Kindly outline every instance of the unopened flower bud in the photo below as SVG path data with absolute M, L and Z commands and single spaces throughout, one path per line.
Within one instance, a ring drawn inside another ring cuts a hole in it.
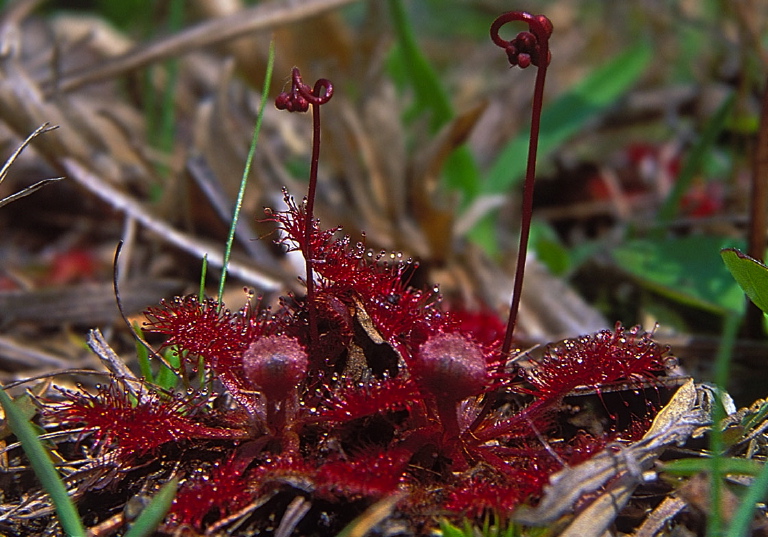
M 298 384 L 305 377 L 308 366 L 308 358 L 304 349 L 295 338 L 281 335 L 258 338 L 248 347 L 243 356 L 243 368 L 248 379 L 270 399 L 284 399 Z
M 414 373 L 421 387 L 438 397 L 459 401 L 479 393 L 486 384 L 488 373 L 485 359 L 478 345 L 460 334 L 441 333 L 430 338 L 422 345 L 417 354 L 414 366 Z

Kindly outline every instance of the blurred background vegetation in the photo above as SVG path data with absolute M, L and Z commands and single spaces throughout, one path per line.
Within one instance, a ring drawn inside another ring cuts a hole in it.
M 503 11 L 517 8 L 545 14 L 554 22 L 540 148 L 532 254 L 520 320 L 521 346 L 544 343 L 614 325 L 640 323 L 671 344 L 687 372 L 706 380 L 727 318 L 738 319 L 742 330 L 735 346 L 731 390 L 742 401 L 764 395 L 767 347 L 761 321 L 745 321 L 745 297 L 719 259 L 720 247 L 746 247 L 751 228 L 765 246 L 765 224 L 751 224 L 750 202 L 767 209 L 758 185 L 768 181 L 754 161 L 768 62 L 768 7 L 756 0 L 595 1 L 326 0 L 245 2 L 216 0 L 32 1 L 3 1 L 0 25 L 0 143 L 5 157 L 45 121 L 60 127 L 37 138 L 11 169 L 0 196 L 50 176 L 66 178 L 0 211 L 0 381 L 23 377 L 55 367 L 98 367 L 82 343 L 86 329 L 98 326 L 129 356 L 133 345 L 114 304 L 112 277 L 115 244 L 124 240 L 118 279 L 126 311 L 133 316 L 161 298 L 198 289 L 203 253 L 210 255 L 208 293 L 215 294 L 216 273 L 253 126 L 271 38 L 277 45 L 273 97 L 285 86 L 292 66 L 299 66 L 308 84 L 321 77 L 332 79 L 337 92 L 324 112 L 318 216 L 325 227 L 340 225 L 374 249 L 401 252 L 420 261 L 414 285 L 440 284 L 447 303 L 453 307 L 488 308 L 503 316 L 511 287 L 534 70 L 509 70 L 504 55 L 487 39 L 490 22 Z M 282 208 L 281 186 L 302 197 L 309 168 L 310 117 L 280 113 L 268 106 L 246 197 L 226 300 L 233 309 L 243 305 L 243 285 L 262 295 L 267 304 L 285 290 L 300 291 L 301 268 L 272 247 L 269 227 L 259 222 L 265 206 Z

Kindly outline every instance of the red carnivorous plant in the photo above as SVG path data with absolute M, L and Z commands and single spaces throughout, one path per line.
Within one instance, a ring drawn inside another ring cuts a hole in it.
M 599 391 L 608 384 L 651 382 L 669 366 L 668 352 L 638 328 L 607 330 L 550 347 L 538 360 L 518 360 L 514 337 L 530 223 L 537 140 L 552 26 L 547 17 L 512 11 L 499 17 L 490 28 L 493 42 L 504 49 L 512 66 L 537 68 L 517 272 L 506 330 L 487 330 L 488 320 L 444 306 L 436 289 L 421 290 L 408 285 L 414 263 L 396 256 L 376 255 L 335 228 L 323 229 L 313 215 L 320 142 L 320 107 L 332 100 L 333 84 L 321 78 L 312 86 L 304 83 L 298 69 L 293 69 L 290 90 L 277 96 L 276 107 L 292 112 L 313 111 L 314 136 L 308 195 L 299 203 L 284 192 L 287 210 L 265 212 L 280 231 L 279 244 L 304 255 L 306 295 L 285 297 L 277 311 L 260 310 L 251 303 L 235 313 L 213 299 L 180 296 L 147 311 L 146 330 L 162 334 L 181 359 L 176 371 L 190 389 L 180 395 L 146 385 L 137 391 L 118 378 L 95 394 L 69 392 L 48 413 L 64 427 L 82 427 L 80 446 L 104 466 L 90 501 L 121 488 L 131 495 L 178 476 L 180 489 L 160 532 L 272 534 L 299 503 L 305 510 L 292 523 L 301 535 L 334 535 L 376 501 L 396 495 L 397 503 L 391 518 L 413 534 L 433 528 L 436 516 L 479 517 L 490 514 L 506 518 L 523 503 L 536 503 L 554 471 L 584 461 L 610 443 L 634 440 L 653 415 L 653 408 L 623 427 L 610 415 L 601 430 L 580 428 L 565 432 L 559 424 L 565 398 L 580 386 Z M 529 26 L 508 42 L 498 32 L 512 20 Z M 190 388 L 196 374 L 206 389 Z M 152 477 L 147 483 L 136 482 L 136 476 Z

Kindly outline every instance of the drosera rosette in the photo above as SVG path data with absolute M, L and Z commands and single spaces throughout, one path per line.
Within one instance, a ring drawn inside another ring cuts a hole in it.
M 89 435 L 79 440 L 131 468 L 132 480 L 145 468 L 147 484 L 179 477 L 179 492 L 160 532 L 173 534 L 183 528 L 191 534 L 226 531 L 236 534 L 272 533 L 297 497 L 309 505 L 295 526 L 300 534 L 334 535 L 374 503 L 397 494 L 394 517 L 406 522 L 409 533 L 425 532 L 436 526 L 436 515 L 477 518 L 493 514 L 506 521 L 521 505 L 539 502 L 554 473 L 588 460 L 608 446 L 634 441 L 645 432 L 661 404 L 621 422 L 612 414 L 603 430 L 563 430 L 561 419 L 570 411 L 564 400 L 582 387 L 600 393 L 602 385 L 655 383 L 671 363 L 670 353 L 638 328 L 608 330 L 564 342 L 545 351 L 544 357 L 522 366 L 527 354 L 513 350 L 515 325 L 523 277 L 544 75 L 550 56 L 547 41 L 553 29 L 547 18 L 511 11 L 492 24 L 492 40 L 504 48 L 512 65 L 539 68 L 534 94 L 532 139 L 525 188 L 521 246 L 511 307 L 506 326 L 486 311 L 475 313 L 445 307 L 436 288 L 421 290 L 408 285 L 415 263 L 396 254 L 372 253 L 363 242 L 354 243 L 337 228 L 323 229 L 313 213 L 320 145 L 319 109 L 331 100 L 334 85 L 322 78 L 310 88 L 294 67 L 288 89 L 276 98 L 278 109 L 313 113 L 313 151 L 307 198 L 298 203 L 285 192 L 285 211 L 266 210 L 266 219 L 282 231 L 277 243 L 304 256 L 306 296 L 285 296 L 274 311 L 250 304 L 234 312 L 212 299 L 179 296 L 147 311 L 146 331 L 166 335 L 166 342 L 181 358 L 176 372 L 182 380 L 198 374 L 206 388 L 190 388 L 182 397 L 153 389 L 131 394 L 116 379 L 93 395 L 69 392 L 48 414 L 61 428 L 82 427 Z M 510 42 L 498 37 L 500 28 L 512 20 L 530 25 Z M 128 475 L 108 478 L 113 487 Z
M 83 426 L 82 435 L 92 434 L 94 456 L 106 454 L 124 464 L 157 453 L 166 443 L 178 444 L 195 439 L 234 439 L 245 435 L 245 431 L 229 428 L 217 428 L 205 424 L 205 407 L 208 403 L 205 393 L 194 391 L 188 393 L 160 392 L 156 388 L 144 386 L 136 393 L 126 387 L 125 383 L 118 379 L 113 379 L 110 383 L 96 386 L 96 392 L 61 390 L 63 401 L 48 407 L 48 418 L 60 424 L 63 428 Z
M 530 370 L 526 372 L 525 378 L 531 385 L 531 393 L 538 398 L 545 398 L 569 393 L 581 386 L 594 386 L 597 391 L 603 386 L 620 381 L 638 385 L 672 369 L 678 364 L 676 358 L 669 354 L 669 349 L 652 340 L 653 333 L 644 331 L 638 326 L 627 329 L 617 322 L 614 330 L 604 330 L 595 334 L 567 340 L 555 345 L 547 346 L 543 355 Z

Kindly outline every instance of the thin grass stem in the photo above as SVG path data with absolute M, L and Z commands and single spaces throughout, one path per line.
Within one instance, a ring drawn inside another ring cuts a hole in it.
M 725 393 L 725 389 L 729 375 L 731 357 L 742 317 L 733 311 L 725 315 L 721 340 L 716 357 L 714 366 L 713 377 L 717 388 L 718 398 L 715 403 L 712 417 L 713 423 L 710 435 L 710 449 L 712 460 L 710 479 L 710 494 L 711 510 L 707 523 L 706 537 L 718 537 L 723 535 L 723 520 L 721 507 L 723 466 L 722 453 L 724 444 L 721 424 L 726 415 L 720 396 Z
M 23 449 L 27 455 L 34 471 L 45 490 L 49 495 L 56 511 L 61 527 L 69 537 L 86 537 L 86 532 L 76 508 L 68 493 L 65 485 L 31 424 L 1 386 L 0 388 L 0 401 L 11 429 L 19 440 Z
M 228 238 L 226 243 L 218 292 L 218 299 L 220 306 L 223 296 L 227 273 L 227 269 L 231 255 L 231 251 L 234 240 L 238 220 L 244 197 L 245 189 L 250 171 L 263 119 L 263 113 L 267 100 L 267 96 L 271 82 L 274 65 L 275 49 L 274 38 L 270 43 L 266 73 L 259 108 L 258 115 L 245 165 L 230 227 Z
M 165 517 L 171 506 L 177 490 L 178 483 L 178 479 L 174 478 L 163 486 L 141 513 L 126 533 L 124 537 L 142 537 L 154 534 L 157 528 Z

